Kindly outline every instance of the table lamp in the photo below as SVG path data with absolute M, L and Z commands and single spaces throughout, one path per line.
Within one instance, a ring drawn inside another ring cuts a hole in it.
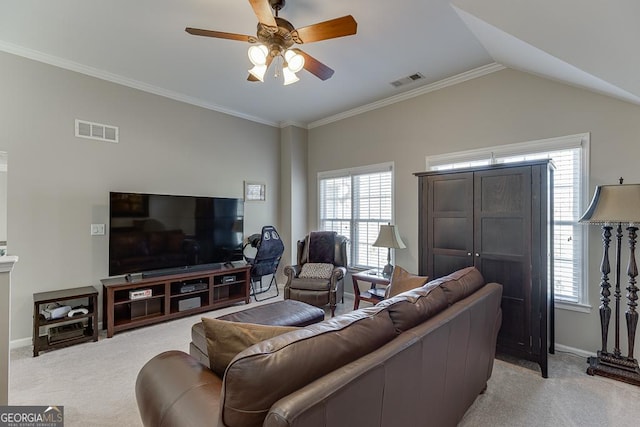
M 390 277 L 393 271 L 393 267 L 391 264 L 391 248 L 398 249 L 407 248 L 398 234 L 397 226 L 389 224 L 387 225 L 381 225 L 380 227 L 379 234 L 376 241 L 371 245 L 375 247 L 384 247 L 388 248 L 387 264 L 383 269 L 382 274 L 386 277 Z

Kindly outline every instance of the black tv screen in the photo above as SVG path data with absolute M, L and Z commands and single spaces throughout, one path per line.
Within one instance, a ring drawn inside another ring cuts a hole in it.
M 229 262 L 242 259 L 243 225 L 243 200 L 234 198 L 205 197 L 115 192 L 110 192 L 109 253 L 109 275 L 113 276 L 132 273 L 138 273 Z

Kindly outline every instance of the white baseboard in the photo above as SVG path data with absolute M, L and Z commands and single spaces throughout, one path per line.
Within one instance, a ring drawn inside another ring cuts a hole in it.
M 11 340 L 9 343 L 9 349 L 14 349 L 29 346 L 33 345 L 32 344 L 32 339 L 33 338 L 29 337 L 28 338 L 24 338 L 15 340 Z
M 597 355 L 593 352 L 567 346 L 560 344 L 555 344 L 555 348 L 556 352 L 562 352 L 569 353 L 582 357 L 589 357 Z

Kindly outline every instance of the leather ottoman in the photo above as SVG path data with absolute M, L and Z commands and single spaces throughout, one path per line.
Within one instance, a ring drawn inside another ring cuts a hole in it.
M 264 325 L 285 326 L 305 326 L 319 322 L 324 320 L 325 313 L 323 309 L 299 301 L 287 299 L 250 308 L 237 312 L 218 317 L 216 319 L 238 322 L 251 323 Z M 198 322 L 192 326 L 191 333 L 190 354 L 208 367 L 209 365 L 207 350 L 207 344 L 202 323 Z

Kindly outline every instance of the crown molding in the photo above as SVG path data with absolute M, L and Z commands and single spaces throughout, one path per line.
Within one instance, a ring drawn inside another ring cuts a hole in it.
M 0 256 L 0 273 L 10 273 L 12 270 L 14 266 L 18 261 L 18 256 Z
M 454 85 L 505 69 L 506 67 L 500 64 L 494 62 L 442 80 L 378 101 L 368 104 L 334 115 L 312 122 L 308 124 L 308 129 L 310 129 L 321 126 L 370 111 L 400 102 Z
M 27 48 L 3 41 L 0 41 L 0 51 L 12 54 L 68 70 L 76 72 L 107 81 L 164 97 L 196 106 L 226 114 L 251 121 L 275 127 L 279 127 L 278 123 L 242 113 L 214 104 L 206 102 L 198 98 L 188 96 L 169 90 L 101 70 L 96 68 L 83 65 L 76 62 L 67 60 L 35 50 Z
M 0 41 L 0 51 L 15 55 L 86 75 L 181 102 L 262 124 L 280 128 L 295 126 L 307 130 L 400 102 L 492 73 L 507 68 L 497 63 L 492 63 L 403 93 L 318 120 L 307 124 L 293 121 L 276 122 L 249 115 L 204 101 L 198 98 L 184 95 L 179 93 L 115 74 L 67 60 L 35 50 L 16 45 L 5 41 Z
M 307 124 L 294 121 L 283 121 L 282 123 L 281 121 L 279 127 L 281 128 L 285 128 L 289 126 L 293 126 L 304 129 L 308 129 L 308 125 Z

